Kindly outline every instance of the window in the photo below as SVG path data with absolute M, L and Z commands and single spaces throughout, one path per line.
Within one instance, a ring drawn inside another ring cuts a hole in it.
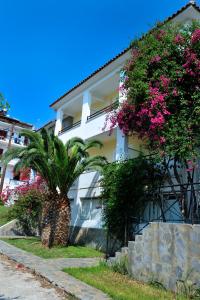
M 74 199 L 73 198 L 69 198 L 71 210 L 72 212 L 74 204 Z
M 1 140 L 5 140 L 7 136 L 7 131 L 3 130 L 0 130 L 0 138 Z
M 99 198 L 81 198 L 81 202 L 80 219 L 83 220 L 94 220 L 98 215 L 100 211 L 101 213 L 102 207 L 102 200 Z
M 16 172 L 18 173 L 14 173 L 13 176 L 13 180 L 19 181 L 20 179 L 20 172 Z

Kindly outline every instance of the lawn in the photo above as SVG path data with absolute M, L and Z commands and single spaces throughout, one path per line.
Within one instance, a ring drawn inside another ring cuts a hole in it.
M 2 241 L 3 240 L 10 244 L 15 246 L 28 252 L 30 252 L 38 256 L 46 259 L 51 258 L 81 258 L 102 257 L 103 253 L 92 248 L 80 246 L 70 246 L 66 247 L 60 246 L 56 246 L 49 249 L 43 247 L 39 238 L 26 238 L 28 239 L 22 238 L 2 238 Z
M 0 205 L 0 226 L 1 226 L 9 222 L 10 220 L 9 216 L 8 215 L 9 209 L 10 208 L 2 205 Z
M 111 270 L 111 269 L 104 265 L 100 264 L 100 265 L 96 267 L 84 268 L 69 268 L 62 270 L 65 272 L 84 282 L 101 290 L 107 294 L 113 299 L 118 300 L 168 300 L 172 300 L 176 299 L 181 300 L 185 300 L 186 298 L 180 296 L 176 297 L 175 294 L 164 290 L 165 289 L 159 289 L 147 284 L 142 283 L 131 279 L 127 276 L 116 273 Z

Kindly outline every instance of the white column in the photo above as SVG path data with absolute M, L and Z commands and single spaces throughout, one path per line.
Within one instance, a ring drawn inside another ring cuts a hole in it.
M 36 174 L 34 170 L 32 168 L 30 171 L 30 177 L 29 182 L 31 183 L 35 181 L 35 178 Z
M 124 135 L 122 131 L 121 131 L 119 127 L 117 127 L 116 130 L 116 157 L 115 157 L 117 161 L 122 160 L 124 160 L 128 158 L 128 137 Z M 122 78 L 123 76 L 122 72 L 120 75 L 119 92 L 119 103 L 123 103 L 126 99 L 126 95 L 123 93 L 122 92 L 120 88 L 123 84 Z
M 82 110 L 81 125 L 81 126 L 85 124 L 87 121 L 87 117 L 90 116 L 91 99 L 91 94 L 87 89 L 83 94 L 83 99 Z
M 62 129 L 63 114 L 63 112 L 60 108 L 57 112 L 56 120 L 55 129 L 55 135 L 59 135 L 58 134 Z
M 116 136 L 116 159 L 117 161 L 122 160 L 124 160 L 128 158 L 128 137 L 124 135 L 120 129 L 118 128 L 117 127 Z

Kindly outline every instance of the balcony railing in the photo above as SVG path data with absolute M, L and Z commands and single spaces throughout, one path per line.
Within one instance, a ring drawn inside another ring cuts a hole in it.
M 81 120 L 68 126 L 63 128 L 59 133 L 59 135 L 67 131 L 72 129 L 73 128 L 80 126 L 81 122 Z
M 89 121 L 105 113 L 107 113 L 117 108 L 118 105 L 118 101 L 116 101 L 110 105 L 105 107 L 102 109 L 98 111 L 97 111 L 89 116 L 87 117 L 87 121 Z
M 18 187 L 19 186 L 27 183 L 27 181 L 21 180 L 10 179 L 10 183 L 9 184 L 11 188 Z

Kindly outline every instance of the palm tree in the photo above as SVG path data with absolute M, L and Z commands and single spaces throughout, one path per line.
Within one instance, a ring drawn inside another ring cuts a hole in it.
M 44 128 L 41 133 L 24 130 L 20 133 L 29 139 L 29 143 L 26 148 L 14 149 L 9 149 L 4 155 L 3 159 L 6 164 L 11 160 L 15 158 L 19 161 L 15 166 L 15 170 L 18 171 L 23 168 L 30 168 L 38 172 L 45 181 L 47 185 L 48 189 L 46 200 L 43 206 L 42 229 L 42 236 L 41 236 L 43 245 L 50 247 L 53 245 L 67 245 L 69 237 L 69 227 L 71 219 L 71 211 L 69 199 L 67 195 L 70 188 L 76 179 L 86 170 L 96 170 L 100 171 L 106 163 L 106 158 L 102 156 L 90 156 L 88 150 L 94 147 L 102 147 L 102 143 L 98 141 L 85 142 L 80 138 L 74 137 L 76 138 L 69 139 L 65 145 L 57 136 L 49 135 Z

